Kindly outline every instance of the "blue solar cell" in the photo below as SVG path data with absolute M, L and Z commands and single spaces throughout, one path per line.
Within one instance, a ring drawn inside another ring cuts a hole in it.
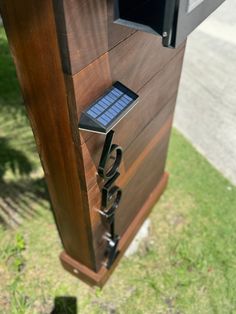
M 97 114 L 98 115 L 100 115 L 101 111 L 100 113 L 100 110 L 99 110 L 95 108 L 94 109 L 94 105 L 90 110 Z
M 121 99 L 124 103 L 129 104 L 130 104 L 130 101 L 123 97 Z
M 114 94 L 116 97 L 120 97 L 123 93 L 118 90 L 118 89 L 114 89 L 111 91 L 113 95 Z
M 116 112 L 117 115 L 120 111 L 120 109 L 118 109 L 114 104 L 111 108 Z
M 112 96 L 117 100 L 117 99 L 121 96 L 117 94 L 113 91 L 111 91 Z
M 117 101 L 113 106 L 119 110 L 119 112 L 123 110 L 123 106 L 121 106 Z
M 104 102 L 100 101 L 98 102 L 99 106 L 104 107 L 102 108 L 107 109 L 108 105 L 103 103 Z
M 102 116 L 97 119 L 97 120 L 105 126 L 110 122 L 108 121 L 107 121 L 104 119 L 103 118 Z
M 105 114 L 106 115 L 110 118 L 111 121 L 114 117 L 109 111 L 106 111 Z
M 102 119 L 106 121 L 106 125 L 110 123 L 111 119 L 105 114 L 102 116 L 101 117 Z
M 103 119 L 107 122 L 110 122 L 111 118 L 110 120 L 110 116 L 109 118 L 106 114 L 104 114 L 100 117 Z
M 95 113 L 94 112 L 90 110 L 86 112 L 92 117 L 95 118 L 99 115 Z
M 124 102 L 126 104 L 130 103 L 130 101 L 125 98 L 124 99 L 124 95 L 120 100 Z
M 91 108 L 94 109 L 94 108 L 99 111 L 100 115 L 105 109 L 98 104 L 95 105 Z
M 110 102 L 104 98 L 101 100 L 105 105 L 109 106 L 111 103 L 112 102 Z
M 111 107 L 108 112 L 110 113 L 115 117 L 117 114 L 117 112 Z
M 123 108 L 127 106 L 126 102 L 125 104 L 120 98 L 117 103 L 118 104 Z
M 110 121 L 114 119 L 115 116 L 110 112 L 106 112 L 106 115 L 110 117 Z
M 120 96 L 124 94 L 124 93 L 115 87 L 113 89 L 114 93 L 115 92 L 120 95 Z
M 108 95 L 103 98 L 108 101 L 109 101 L 110 104 L 114 102 L 115 100 Z
M 117 100 L 118 96 L 117 96 L 111 92 L 110 92 L 106 95 L 109 97 L 113 99 L 113 101 Z
M 123 97 L 130 101 L 134 100 L 133 99 L 127 95 L 125 93 Z

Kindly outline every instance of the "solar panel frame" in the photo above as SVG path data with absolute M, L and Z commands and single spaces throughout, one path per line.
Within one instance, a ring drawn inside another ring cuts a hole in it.
M 100 97 L 96 100 L 82 113 L 79 126 L 80 129 L 92 132 L 101 133 L 108 133 L 135 105 L 139 96 L 121 83 L 117 81 L 110 89 L 105 92 L 103 96 Z

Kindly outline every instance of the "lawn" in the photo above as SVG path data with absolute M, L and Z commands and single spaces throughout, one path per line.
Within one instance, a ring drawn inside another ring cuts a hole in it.
M 74 304 L 77 303 L 78 313 L 99 313 L 192 314 L 224 314 L 236 313 L 236 189 L 201 156 L 175 129 L 172 136 L 167 167 L 171 175 L 168 189 L 152 211 L 150 236 L 140 247 L 137 253 L 129 258 L 125 257 L 103 290 L 96 288 L 90 288 L 67 273 L 61 268 L 58 258 L 61 249 L 61 245 L 52 216 L 48 195 L 39 161 L 37 156 L 32 133 L 27 120 L 14 69 L 9 53 L 4 32 L 0 27 L 0 284 L 0 313 L 44 313 L 51 313 L 55 304 L 60 310 L 53 313 L 73 313 Z

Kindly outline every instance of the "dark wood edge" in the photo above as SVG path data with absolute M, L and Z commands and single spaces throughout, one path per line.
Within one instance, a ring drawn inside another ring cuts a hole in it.
M 138 231 L 140 227 L 150 213 L 153 207 L 164 191 L 167 185 L 168 181 L 168 173 L 164 173 L 159 183 L 156 187 L 152 192 L 127 230 L 122 237 L 120 241 L 119 248 L 120 252 L 115 261 L 110 271 L 103 267 L 97 273 L 88 268 L 70 257 L 65 251 L 60 254 L 60 258 L 63 268 L 78 278 L 85 282 L 91 286 L 96 286 L 103 287 L 106 282 L 114 270 L 117 265 L 119 261 L 122 257 Z

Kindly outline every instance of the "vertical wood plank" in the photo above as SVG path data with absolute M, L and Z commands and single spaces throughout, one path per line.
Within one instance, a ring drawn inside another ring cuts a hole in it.
M 96 269 L 92 244 L 92 239 L 90 221 L 86 208 L 87 204 L 86 195 L 83 191 L 83 173 L 80 169 L 82 165 L 77 149 L 76 139 L 78 135 L 71 118 L 74 114 L 68 106 L 67 94 L 61 64 L 57 40 L 52 1 L 46 0 L 39 1 L 29 0 L 0 0 L 0 8 L 18 75 L 29 117 L 33 130 L 39 154 L 42 162 L 54 209 L 55 216 L 59 231 L 66 251 L 69 255 L 92 269 Z

